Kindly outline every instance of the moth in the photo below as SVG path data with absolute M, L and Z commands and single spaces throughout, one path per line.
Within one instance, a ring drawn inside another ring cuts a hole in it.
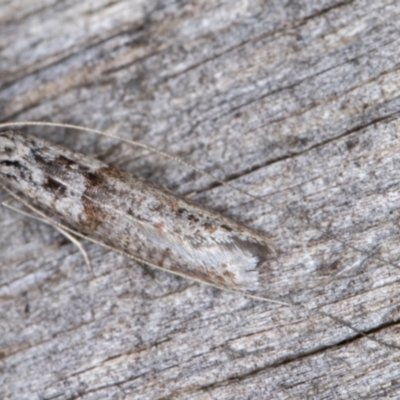
M 59 217 L 68 225 L 61 227 L 80 236 L 85 234 L 94 241 L 131 257 L 141 262 L 218 288 L 241 293 L 256 299 L 308 310 L 305 305 L 274 300 L 254 294 L 260 287 L 259 273 L 268 269 L 271 259 L 275 257 L 275 251 L 265 236 L 236 222 L 191 201 L 177 196 L 171 192 L 145 180 L 112 167 L 92 157 L 77 153 L 35 137 L 26 135 L 17 130 L 0 131 L 0 181 L 5 181 L 15 189 L 20 191 L 41 209 Z M 398 349 L 397 345 L 372 338 L 346 321 L 319 310 L 313 312 L 328 318 L 381 345 Z M 106 134 L 102 132 L 72 125 L 37 122 L 1 124 L 0 128 L 12 125 L 37 125 L 60 126 Z M 164 152 L 158 152 L 168 158 L 176 159 Z M 35 209 L 41 216 L 45 215 L 39 210 Z M 76 229 L 71 231 L 68 226 Z
M 191 201 L 177 196 L 171 192 L 145 180 L 112 167 L 92 157 L 74 152 L 33 136 L 26 135 L 17 130 L 0 131 L 0 177 L 15 189 L 20 191 L 42 209 L 57 216 L 69 226 L 106 245 L 132 256 L 145 263 L 216 287 L 252 293 L 259 287 L 259 269 L 268 267 L 268 261 L 274 253 L 271 245 L 264 236 L 228 218 L 207 209 Z

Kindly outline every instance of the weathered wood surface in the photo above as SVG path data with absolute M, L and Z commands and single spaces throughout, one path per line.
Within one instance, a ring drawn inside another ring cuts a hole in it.
M 150 178 L 184 195 L 196 191 L 196 200 L 253 228 L 264 231 L 274 244 L 278 255 L 267 274 L 264 296 L 305 305 L 310 310 L 258 301 L 197 284 L 161 271 L 146 271 L 132 262 L 92 244 L 84 243 L 94 267 L 95 277 L 91 277 L 77 248 L 50 227 L 0 207 L 0 399 L 278 399 L 311 398 L 315 399 L 398 398 L 400 394 L 399 278 L 400 126 L 400 4 L 392 1 L 251 1 L 95 1 L 0 1 L 0 6 L 0 82 L 1 121 L 44 120 L 73 123 L 114 132 L 175 154 L 261 199 L 256 200 L 229 187 L 215 186 L 210 180 L 145 151 L 87 134 L 76 134 L 61 129 L 47 130 L 42 136 L 85 153 L 100 153 L 108 162 Z M 367 338 L 322 313 L 339 318 L 367 334 Z

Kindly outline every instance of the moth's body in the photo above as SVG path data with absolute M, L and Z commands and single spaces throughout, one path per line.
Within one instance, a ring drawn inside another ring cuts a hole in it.
M 220 287 L 249 291 L 256 290 L 259 280 L 258 269 L 266 262 L 272 251 L 266 239 L 250 229 L 187 200 L 182 199 L 167 191 L 138 177 L 113 168 L 94 158 L 73 152 L 40 139 L 14 131 L 0 132 L 0 176 L 42 208 L 49 211 L 88 236 L 166 270 Z

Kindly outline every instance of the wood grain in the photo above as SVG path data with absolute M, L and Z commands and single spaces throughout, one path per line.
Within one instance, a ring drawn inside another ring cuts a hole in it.
M 0 121 L 43 120 L 78 124 L 110 131 L 174 154 L 232 184 L 227 187 L 149 152 L 94 135 L 72 133 L 65 129 L 28 129 L 45 138 L 81 152 L 96 154 L 107 162 L 150 179 L 182 195 L 191 194 L 199 202 L 267 235 L 276 248 L 277 258 L 264 274 L 264 297 L 302 305 L 287 307 L 213 289 L 163 272 L 146 270 L 121 256 L 85 242 L 96 276 L 91 277 L 78 250 L 52 228 L 0 207 L 0 399 L 277 399 L 310 398 L 317 399 L 398 398 L 400 391 L 399 286 L 400 122 L 400 5 L 390 1 L 209 1 L 66 1 L 0 1 L 0 23 Z

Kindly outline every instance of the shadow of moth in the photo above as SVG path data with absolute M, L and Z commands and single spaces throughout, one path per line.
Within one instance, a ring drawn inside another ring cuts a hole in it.
M 42 209 L 58 216 L 69 225 L 99 242 L 132 256 L 146 263 L 186 277 L 224 289 L 253 293 L 259 286 L 259 269 L 266 267 L 273 251 L 266 238 L 254 231 L 228 218 L 206 209 L 191 201 L 178 197 L 173 193 L 143 179 L 112 167 L 92 157 L 77 153 L 35 137 L 26 135 L 16 130 L 0 131 L 0 176 L 14 188 L 20 191 Z

